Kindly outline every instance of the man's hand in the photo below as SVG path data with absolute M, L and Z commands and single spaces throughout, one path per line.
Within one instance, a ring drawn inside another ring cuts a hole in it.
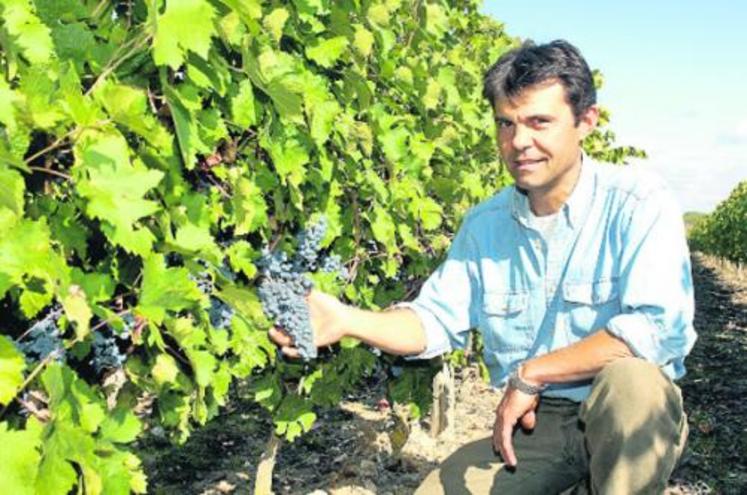
M 493 444 L 494 450 L 500 453 L 506 465 L 513 467 L 517 465 L 517 461 L 512 444 L 512 435 L 515 427 L 519 422 L 523 428 L 531 430 L 535 427 L 536 419 L 535 411 L 539 403 L 539 395 L 529 395 L 513 388 L 508 387 L 496 411 L 496 419 L 493 434 Z
M 310 321 L 316 346 L 321 347 L 337 343 L 345 334 L 345 321 L 349 308 L 333 296 L 312 289 L 307 298 L 307 303 L 309 307 Z M 282 328 L 274 327 L 269 332 L 270 337 L 277 345 L 281 346 L 281 350 L 285 355 L 295 358 L 299 357 L 299 351 L 293 344 L 291 337 Z

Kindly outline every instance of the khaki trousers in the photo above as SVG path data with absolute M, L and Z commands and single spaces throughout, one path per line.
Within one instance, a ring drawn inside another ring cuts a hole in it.
M 472 442 L 459 449 L 428 475 L 417 491 L 417 495 L 510 494 L 598 493 L 618 494 L 662 493 L 685 447 L 688 429 L 679 388 L 654 365 L 637 358 L 626 358 L 615 361 L 603 369 L 594 380 L 590 396 L 581 404 L 569 400 L 543 397 L 538 408 L 537 425 L 533 431 L 526 432 L 518 428 L 513 438 L 518 464 L 514 470 L 507 470 L 492 449 L 492 437 Z

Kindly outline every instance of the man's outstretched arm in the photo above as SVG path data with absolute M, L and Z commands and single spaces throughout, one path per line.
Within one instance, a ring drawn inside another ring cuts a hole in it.
M 334 344 L 344 337 L 354 337 L 367 344 L 392 354 L 404 355 L 419 354 L 426 349 L 426 335 L 419 317 L 412 309 L 400 308 L 377 312 L 365 310 L 346 305 L 330 295 L 317 291 L 312 291 L 308 297 L 311 325 L 314 333 L 315 343 L 318 347 Z M 271 329 L 270 336 L 281 348 L 284 353 L 291 357 L 298 357 L 298 350 L 293 346 L 291 338 L 281 329 Z

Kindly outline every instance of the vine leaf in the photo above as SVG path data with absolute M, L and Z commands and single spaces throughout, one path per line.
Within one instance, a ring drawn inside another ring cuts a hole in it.
M 0 335 L 0 404 L 5 405 L 9 403 L 15 396 L 18 389 L 24 380 L 23 372 L 26 366 L 24 356 L 14 345 L 10 339 L 4 336 Z
M 109 134 L 102 136 L 78 150 L 79 158 L 76 170 L 79 177 L 77 187 L 79 194 L 88 200 L 86 211 L 90 217 L 99 219 L 109 224 L 112 228 L 101 228 L 111 241 L 134 253 L 144 256 L 149 252 L 153 241 L 153 236 L 148 230 L 135 228 L 135 223 L 141 218 L 152 214 L 160 209 L 156 202 L 143 199 L 143 195 L 158 184 L 163 176 L 162 172 L 149 169 L 137 162 L 130 163 L 128 145 L 120 135 Z
M 188 51 L 192 51 L 207 60 L 211 43 L 211 37 L 216 34 L 213 22 L 215 11 L 211 4 L 205 0 L 167 0 L 165 12 L 156 18 L 153 46 L 153 59 L 157 65 L 167 65 L 176 71 L 183 62 Z
M 188 270 L 184 268 L 166 268 L 163 256 L 159 255 L 152 255 L 144 261 L 142 291 L 138 307 L 138 313 L 157 324 L 161 324 L 165 318 L 167 311 L 178 311 L 195 306 L 203 300 L 203 296 L 194 281 L 190 280 Z
M 28 422 L 25 430 L 8 430 L 8 423 L 0 423 L 0 444 L 7 447 L 0 449 L 0 465 L 4 474 L 0 478 L 0 493 L 23 495 L 37 493 L 34 488 L 39 464 L 41 460 L 40 448 L 42 427 L 33 417 Z
M 306 53 L 307 57 L 325 68 L 331 68 L 334 64 L 345 52 L 348 46 L 349 42 L 347 38 L 343 36 L 339 36 L 334 38 L 323 40 L 314 46 L 306 48 Z
M 6 39 L 12 50 L 20 52 L 31 64 L 44 64 L 50 61 L 54 54 L 53 43 L 49 28 L 37 17 L 29 0 L 2 0 L 0 12 L 7 31 L 10 36 Z

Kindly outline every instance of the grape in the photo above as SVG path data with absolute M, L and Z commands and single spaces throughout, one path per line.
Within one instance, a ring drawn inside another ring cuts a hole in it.
M 210 305 L 209 314 L 211 325 L 217 329 L 223 329 L 229 327 L 235 311 L 228 305 L 219 299 L 211 296 L 210 301 Z
M 291 336 L 300 355 L 306 360 L 315 358 L 317 354 L 317 349 L 314 343 L 313 332 L 310 324 L 309 311 L 305 298 L 307 291 L 303 284 L 269 279 L 265 279 L 260 286 L 258 292 L 264 311 L 280 327 Z
M 336 254 L 331 254 L 324 259 L 321 266 L 321 270 L 325 272 L 332 273 L 336 273 L 340 279 L 346 280 L 349 276 L 349 273 L 342 263 L 340 256 Z
M 327 223 L 326 218 L 321 217 L 317 223 L 311 225 L 300 233 L 297 237 L 297 241 L 298 245 L 294 262 L 297 266 L 297 271 L 313 271 L 317 266 L 317 262 L 322 241 L 325 236 L 327 228 Z
M 204 271 L 196 275 L 189 274 L 189 278 L 195 282 L 197 286 L 199 291 L 203 294 L 209 295 L 213 292 L 214 286 L 213 282 L 208 272 Z
M 93 357 L 90 362 L 98 374 L 107 369 L 120 368 L 126 359 L 126 354 L 121 351 L 117 342 L 113 335 L 107 335 L 102 331 L 94 334 L 94 338 L 92 346 L 93 350 Z
M 263 279 L 258 289 L 258 294 L 266 314 L 291 337 L 301 356 L 306 360 L 317 357 L 317 351 L 310 322 L 309 309 L 305 298 L 313 288 L 313 282 L 305 276 L 305 272 L 312 272 L 318 270 L 337 273 L 341 278 L 347 278 L 348 274 L 337 255 L 326 256 L 319 265 L 321 245 L 327 229 L 327 220 L 323 217 L 317 222 L 310 225 L 296 237 L 297 245 L 294 257 L 290 260 L 285 252 L 264 250 L 257 264 L 261 271 Z
M 42 361 L 50 355 L 57 361 L 64 361 L 65 357 L 65 352 L 60 330 L 57 325 L 57 321 L 62 314 L 62 309 L 58 307 L 53 309 L 42 319 L 33 324 L 29 330 L 26 337 L 27 340 L 18 344 L 18 348 L 24 353 L 27 358 L 33 361 Z

